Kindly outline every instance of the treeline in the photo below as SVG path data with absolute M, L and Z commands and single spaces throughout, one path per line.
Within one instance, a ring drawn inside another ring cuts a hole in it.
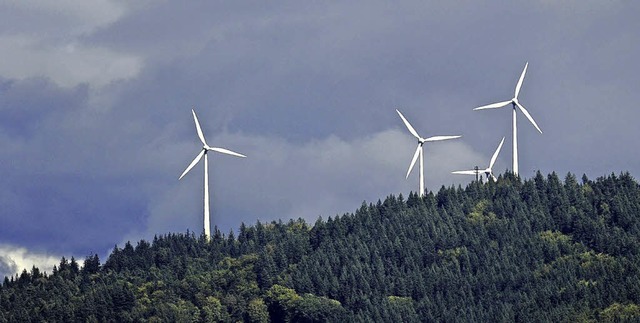
M 99 322 L 103 321 L 248 322 L 297 322 L 526 321 L 640 321 L 640 185 L 627 173 L 590 180 L 584 176 L 579 182 L 572 173 L 561 179 L 554 173 L 523 180 L 507 172 L 495 182 L 484 183 L 474 182 L 465 187 L 444 187 L 421 198 L 417 194 L 390 196 L 374 204 L 364 204 L 354 213 L 318 221 L 312 226 L 301 220 L 241 226 L 237 238 L 233 232 L 224 235 L 216 228 L 210 242 L 191 233 L 166 235 L 115 248 L 103 265 L 96 255 L 85 258 L 81 267 L 75 259 L 62 259 L 51 273 L 43 273 L 37 268 L 6 278 L 0 288 L 0 322 L 61 321 Z

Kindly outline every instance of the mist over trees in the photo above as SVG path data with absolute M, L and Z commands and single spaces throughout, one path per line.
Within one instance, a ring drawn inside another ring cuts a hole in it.
M 210 242 L 192 233 L 164 235 L 115 248 L 104 264 L 95 254 L 81 261 L 63 258 L 51 273 L 43 273 L 37 267 L 6 279 L 0 286 L 0 322 L 59 321 L 95 321 L 307 322 L 514 321 L 620 321 L 640 319 L 640 184 L 627 173 L 590 179 L 569 174 L 562 178 L 554 173 L 523 180 L 507 172 L 495 182 L 473 182 L 466 187 L 444 187 L 421 198 L 416 194 L 392 196 L 375 203 L 364 203 L 354 213 L 318 220 L 312 225 L 300 220 L 242 225 L 236 233 L 223 234 L 215 229 Z

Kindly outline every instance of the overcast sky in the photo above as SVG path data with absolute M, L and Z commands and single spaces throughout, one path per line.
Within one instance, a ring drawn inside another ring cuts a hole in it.
M 229 233 L 241 224 L 302 217 L 309 221 L 354 211 L 365 201 L 374 203 L 390 194 L 407 193 L 418 188 L 418 169 L 404 179 L 416 144 L 395 111 L 398 107 L 422 136 L 463 134 L 461 139 L 425 145 L 426 188 L 436 191 L 443 185 L 466 185 L 473 177 L 449 174 L 454 170 L 485 167 L 503 135 L 507 139 L 494 169 L 501 173 L 511 168 L 511 113 L 508 108 L 485 111 L 471 111 L 476 106 L 510 99 L 526 61 L 530 65 L 519 97 L 543 131 L 542 135 L 520 114 L 519 121 L 520 176 L 531 177 L 536 171 L 585 174 L 591 178 L 628 170 L 636 178 L 640 172 L 639 136 L 640 1 L 402 1 L 280 1 L 269 4 L 263 1 L 146 1 L 66 0 L 62 1 L 0 1 L 0 274 L 9 274 L 35 264 L 47 270 L 63 256 L 81 258 L 96 252 L 103 258 L 113 246 L 169 232 L 202 231 L 203 165 L 198 165 L 180 182 L 177 178 L 201 149 L 190 110 L 195 108 L 209 144 L 246 154 L 244 159 L 210 153 L 212 224 Z

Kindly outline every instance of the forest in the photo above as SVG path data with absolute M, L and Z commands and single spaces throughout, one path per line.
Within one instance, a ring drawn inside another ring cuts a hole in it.
M 193 233 L 172 233 L 115 247 L 103 263 L 95 254 L 80 260 L 63 258 L 51 272 L 42 272 L 38 267 L 4 279 L 0 287 L 0 322 L 305 322 L 557 322 L 572 321 L 615 322 L 640 320 L 640 185 L 629 173 L 611 174 L 594 180 L 569 174 L 561 178 L 555 173 L 544 175 L 539 172 L 532 178 L 524 180 L 507 171 L 494 182 L 473 182 L 465 187 L 443 187 L 420 198 L 416 193 L 389 196 L 374 203 L 363 203 L 355 212 L 306 223 L 303 219 L 246 225 L 225 234 L 215 229 L 210 241 Z

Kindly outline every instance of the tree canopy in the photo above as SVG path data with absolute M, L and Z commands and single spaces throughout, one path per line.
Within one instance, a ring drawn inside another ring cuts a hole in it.
M 63 258 L 50 274 L 35 268 L 5 279 L 0 288 L 0 322 L 61 321 L 95 321 L 302 322 L 517 321 L 618 321 L 640 320 L 640 185 L 627 173 L 615 174 L 591 180 L 584 175 L 580 182 L 570 173 L 562 179 L 554 173 L 545 176 L 540 173 L 524 181 L 509 172 L 488 183 L 473 182 L 466 187 L 442 187 L 437 193 L 390 196 L 375 203 L 364 203 L 353 213 L 317 220 L 312 226 L 301 219 L 241 226 L 236 233 L 223 234 L 216 228 L 210 241 L 191 232 L 158 236 L 150 242 L 127 243 L 121 248 L 117 246 L 102 265 L 96 254 L 85 258 L 81 267 L 75 259 Z

